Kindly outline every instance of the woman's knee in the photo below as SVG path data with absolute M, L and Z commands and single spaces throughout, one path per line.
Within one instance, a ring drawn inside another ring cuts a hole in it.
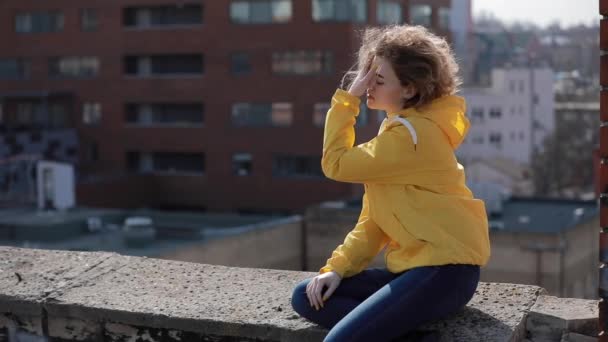
M 297 312 L 301 314 L 307 311 L 308 299 L 306 292 L 306 288 L 311 279 L 306 279 L 298 284 L 294 289 L 292 295 L 291 302 L 293 309 Z

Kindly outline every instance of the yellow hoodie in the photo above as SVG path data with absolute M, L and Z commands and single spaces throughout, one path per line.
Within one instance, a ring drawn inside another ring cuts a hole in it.
M 365 185 L 362 210 L 356 226 L 346 237 L 343 243 L 335 249 L 320 273 L 335 271 L 342 277 L 349 277 L 361 272 L 378 253 L 388 244 L 384 257 L 388 271 L 396 273 L 418 266 L 453 264 L 468 264 L 485 265 L 490 257 L 490 248 L 487 217 L 483 201 L 474 198 L 472 193 L 465 184 L 465 174 L 453 151 L 460 145 L 468 131 L 470 124 L 465 114 L 465 100 L 461 97 L 452 95 L 444 96 L 422 107 L 405 109 L 389 115 L 378 136 L 366 143 L 354 147 L 355 136 L 354 125 L 359 111 L 360 99 L 341 89 L 336 89 L 326 118 L 323 147 L 322 170 L 327 177 L 341 182 L 361 183 Z

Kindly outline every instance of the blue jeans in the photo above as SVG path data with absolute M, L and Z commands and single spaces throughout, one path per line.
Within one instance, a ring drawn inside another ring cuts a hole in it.
M 367 269 L 351 277 L 342 279 L 341 283 L 331 296 L 318 311 L 311 307 L 306 292 L 306 286 L 312 279 L 305 279 L 295 287 L 291 301 L 294 310 L 303 317 L 330 330 L 323 342 L 352 341 L 390 341 L 408 333 L 424 323 L 444 318 L 463 309 L 473 296 L 479 282 L 480 270 L 479 265 L 449 264 L 438 266 L 426 266 L 418 267 L 399 273 L 392 273 L 384 268 L 375 268 Z

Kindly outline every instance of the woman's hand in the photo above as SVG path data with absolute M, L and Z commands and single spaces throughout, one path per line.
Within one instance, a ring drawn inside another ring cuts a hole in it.
M 372 85 L 375 80 L 377 65 L 372 66 L 371 61 L 366 68 L 361 70 L 347 91 L 353 96 L 360 97 L 365 93 L 368 87 Z
M 328 299 L 339 285 L 342 279 L 339 274 L 334 271 L 321 274 L 313 278 L 308 284 L 306 290 L 307 296 L 311 305 L 318 311 L 319 307 L 323 307 L 323 302 Z M 328 287 L 322 299 L 321 297 L 322 291 L 325 285 Z

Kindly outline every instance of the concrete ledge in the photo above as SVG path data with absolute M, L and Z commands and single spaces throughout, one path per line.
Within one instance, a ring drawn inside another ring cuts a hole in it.
M 535 341 L 565 341 L 574 340 L 575 336 L 579 339 L 584 339 L 583 335 L 589 338 L 598 336 L 599 332 L 599 314 L 598 301 L 581 299 L 567 298 L 561 298 L 542 295 L 537 300 L 527 318 L 526 324 L 529 338 Z M 569 335 L 567 340 L 563 335 Z
M 292 290 L 300 281 L 314 276 L 316 272 L 301 272 L 265 269 L 240 268 L 124 256 L 111 253 L 72 252 L 0 247 L 0 339 L 17 331 L 47 338 L 82 341 L 103 339 L 113 341 L 139 338 L 150 341 L 175 341 L 208 339 L 216 341 L 321 341 L 328 331 L 300 317 L 292 309 L 290 303 Z M 521 341 L 525 339 L 527 314 L 545 290 L 535 286 L 495 283 L 480 283 L 475 296 L 464 311 L 448 319 L 423 326 L 419 329 L 421 334 L 432 333 L 442 341 Z

